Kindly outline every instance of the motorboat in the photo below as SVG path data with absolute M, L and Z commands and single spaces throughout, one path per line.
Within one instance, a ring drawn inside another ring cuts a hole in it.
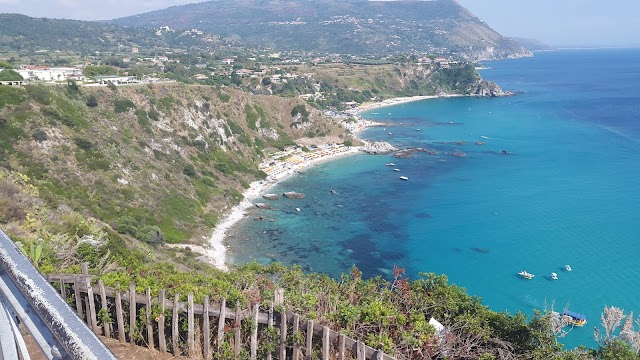
M 409 179 L 408 177 L 404 176 L 400 176 L 400 179 L 405 180 L 405 181 Z
M 488 139 L 488 137 L 486 136 L 479 136 L 484 139 Z
M 565 319 L 566 319 L 569 324 L 569 325 L 578 326 L 580 327 L 585 325 L 587 323 L 586 316 L 583 314 L 567 310 L 562 314 Z
M 565 265 L 565 270 L 569 272 L 573 271 L 572 270 L 572 269 L 570 265 Z
M 553 272 L 551 274 L 551 279 L 556 280 L 558 280 L 558 276 L 557 273 Z
M 401 169 L 395 168 L 394 171 L 399 172 L 400 170 Z
M 395 164 L 393 163 L 387 163 L 386 166 L 395 166 Z
M 532 280 L 535 276 L 534 274 L 529 273 L 525 270 L 524 270 L 517 273 L 526 279 Z

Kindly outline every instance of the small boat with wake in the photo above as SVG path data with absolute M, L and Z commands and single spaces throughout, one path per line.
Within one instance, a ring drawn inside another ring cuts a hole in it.
M 488 139 L 488 137 L 486 136 L 479 136 L 484 139 Z
M 571 266 L 569 265 L 565 265 L 565 269 L 567 272 L 571 272 L 572 270 Z
M 395 166 L 395 164 L 393 163 L 387 163 L 386 166 Z
M 399 172 L 401 170 L 397 168 L 394 169 L 395 172 Z
M 403 180 L 407 181 L 409 178 L 405 176 L 400 176 L 400 179 Z
M 524 278 L 530 280 L 534 278 L 536 276 L 533 274 L 529 273 L 525 270 L 521 271 L 518 274 Z
M 551 274 L 551 279 L 554 280 L 558 280 L 558 276 L 557 273 L 553 272 Z

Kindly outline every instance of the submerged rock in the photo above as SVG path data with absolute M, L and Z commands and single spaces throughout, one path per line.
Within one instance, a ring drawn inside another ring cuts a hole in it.
M 287 198 L 294 199 L 299 199 L 304 198 L 305 195 L 303 193 L 299 193 L 291 191 L 292 192 L 287 192 L 283 193 L 283 196 Z

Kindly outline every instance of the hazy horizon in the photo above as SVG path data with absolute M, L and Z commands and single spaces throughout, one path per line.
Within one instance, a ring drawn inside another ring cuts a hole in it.
M 539 0 L 535 2 L 524 2 L 509 0 L 456 0 L 499 33 L 505 36 L 535 39 L 552 46 L 561 47 L 639 47 L 640 41 L 636 35 L 640 33 L 640 1 L 630 0 L 614 0 L 608 3 L 577 0 L 567 0 L 559 2 L 555 0 Z M 144 0 L 136 2 L 124 0 L 0 0 L 0 13 L 20 13 L 28 16 L 83 20 L 105 20 L 134 15 L 184 4 L 203 2 L 191 0 Z

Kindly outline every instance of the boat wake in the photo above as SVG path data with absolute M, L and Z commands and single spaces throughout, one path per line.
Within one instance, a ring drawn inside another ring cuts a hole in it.
M 479 136 L 483 139 L 494 140 L 505 141 L 521 143 L 529 143 L 525 141 L 524 141 L 508 139 L 499 138 L 484 136 Z

